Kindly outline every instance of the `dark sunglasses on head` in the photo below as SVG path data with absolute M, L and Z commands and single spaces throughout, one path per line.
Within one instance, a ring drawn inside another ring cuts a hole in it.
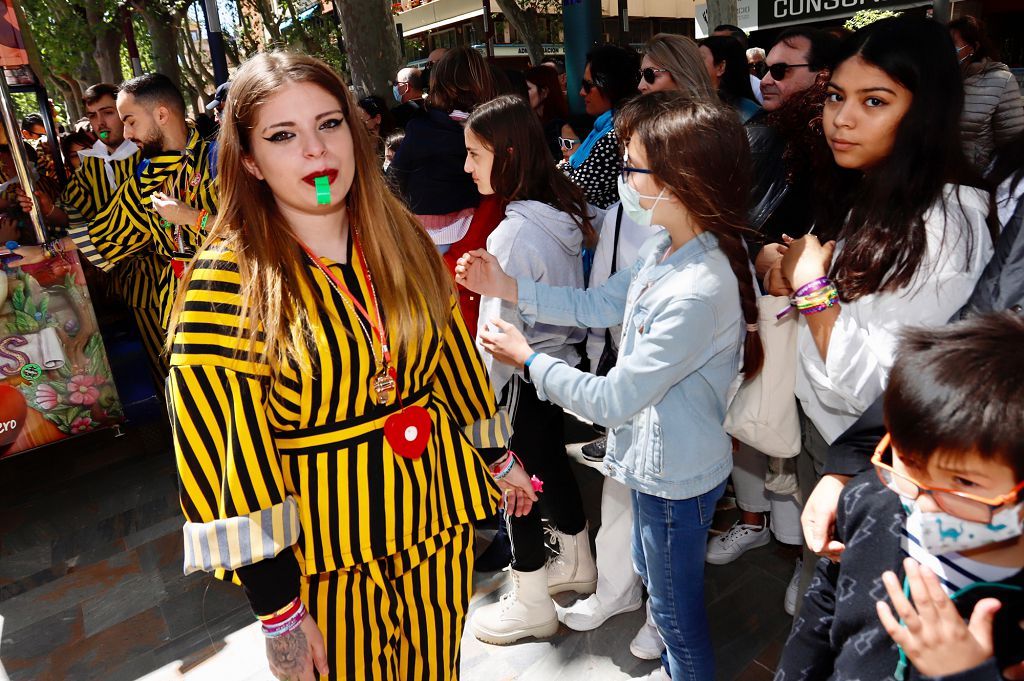
M 779 62 L 768 66 L 767 70 L 774 80 L 779 81 L 784 79 L 790 69 L 801 67 L 810 67 L 810 64 L 788 64 L 783 62 Z
M 561 149 L 565 150 L 570 151 L 578 144 L 579 144 L 580 140 L 576 139 L 560 137 L 558 138 L 559 144 Z
M 645 81 L 649 84 L 654 84 L 659 73 L 668 73 L 668 69 L 660 69 L 648 67 L 649 68 L 641 69 L 638 73 L 639 78 Z

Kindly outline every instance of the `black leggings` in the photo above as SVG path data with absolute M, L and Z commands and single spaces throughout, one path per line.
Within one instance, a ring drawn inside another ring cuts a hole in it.
M 502 402 L 509 410 L 514 431 L 509 446 L 522 461 L 529 473 L 541 479 L 544 484 L 539 503 L 525 516 L 508 518 L 513 552 L 512 568 L 521 572 L 531 572 L 542 568 L 546 561 L 546 555 L 541 506 L 560 532 L 573 535 L 582 531 L 586 525 L 579 488 L 571 469 L 564 442 L 564 413 L 561 407 L 539 398 L 534 387 L 515 374 L 503 392 Z

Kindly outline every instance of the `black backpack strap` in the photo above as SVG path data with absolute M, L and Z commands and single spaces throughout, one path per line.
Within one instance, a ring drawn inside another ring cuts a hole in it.
M 611 265 L 610 276 L 614 275 L 617 271 L 617 257 L 622 218 L 623 216 L 623 208 L 620 202 L 617 211 L 614 236 L 612 260 Z

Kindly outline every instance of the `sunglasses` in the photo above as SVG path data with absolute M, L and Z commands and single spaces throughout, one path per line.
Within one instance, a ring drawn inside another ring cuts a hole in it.
M 775 81 L 780 81 L 786 77 L 788 70 L 800 67 L 810 67 L 810 64 L 789 64 L 782 62 L 778 62 L 767 67 L 767 71 Z
M 581 79 L 581 88 L 583 89 L 584 93 L 589 95 L 592 90 L 596 87 L 599 87 L 599 85 L 593 81 L 585 79 Z
M 658 69 L 649 67 L 638 71 L 638 80 L 641 79 L 645 81 L 649 84 L 654 84 L 659 73 L 668 73 L 668 69 Z
M 580 140 L 578 139 L 559 137 L 558 139 L 560 148 L 567 151 L 571 151 L 574 147 L 580 143 Z
M 895 471 L 892 466 L 882 460 L 890 445 L 890 435 L 886 434 L 877 447 L 871 460 L 883 484 L 891 490 L 907 498 L 915 500 L 923 494 L 931 495 L 937 506 L 947 513 L 964 520 L 983 523 L 990 523 L 995 512 L 1003 506 L 1016 500 L 1019 494 L 1024 488 L 1024 481 L 1008 493 L 993 499 L 984 498 L 958 491 L 928 486 Z

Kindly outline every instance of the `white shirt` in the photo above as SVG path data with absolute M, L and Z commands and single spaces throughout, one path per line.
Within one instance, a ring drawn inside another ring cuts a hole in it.
M 924 215 L 927 238 L 925 256 L 911 284 L 896 291 L 871 294 L 843 304 L 831 334 L 826 361 L 822 360 L 805 318 L 799 319 L 796 393 L 806 413 L 827 442 L 832 444 L 884 391 L 898 343 L 898 334 L 906 326 L 943 326 L 968 299 L 993 252 L 993 244 L 985 221 L 988 213 L 988 194 L 975 188 L 960 187 L 958 197 L 956 185 L 945 185 L 946 211 L 939 202 Z M 969 257 L 966 233 L 972 238 Z
M 112 166 L 113 162 L 127 159 L 137 152 L 138 148 L 135 143 L 126 138 L 117 149 L 111 152 L 108 146 L 101 140 L 97 140 L 91 149 L 81 150 L 78 153 L 80 158 L 89 157 L 96 157 L 104 160 L 104 167 L 110 188 L 115 191 L 118 186 L 114 170 Z
M 749 74 L 750 81 L 752 90 L 758 104 L 763 106 L 764 102 L 764 97 L 760 87 L 761 79 L 752 74 Z
M 610 276 L 615 233 L 615 223 L 620 204 L 616 202 L 607 209 L 599 232 L 600 238 L 593 259 L 588 288 L 600 287 Z M 631 268 L 637 258 L 640 247 L 653 235 L 663 230 L 661 226 L 641 226 L 634 222 L 623 211 L 617 256 L 616 272 Z M 593 328 L 588 331 L 587 342 L 587 350 L 591 372 L 595 372 L 605 345 L 605 328 Z M 611 327 L 611 336 L 616 349 L 619 346 L 622 326 Z

